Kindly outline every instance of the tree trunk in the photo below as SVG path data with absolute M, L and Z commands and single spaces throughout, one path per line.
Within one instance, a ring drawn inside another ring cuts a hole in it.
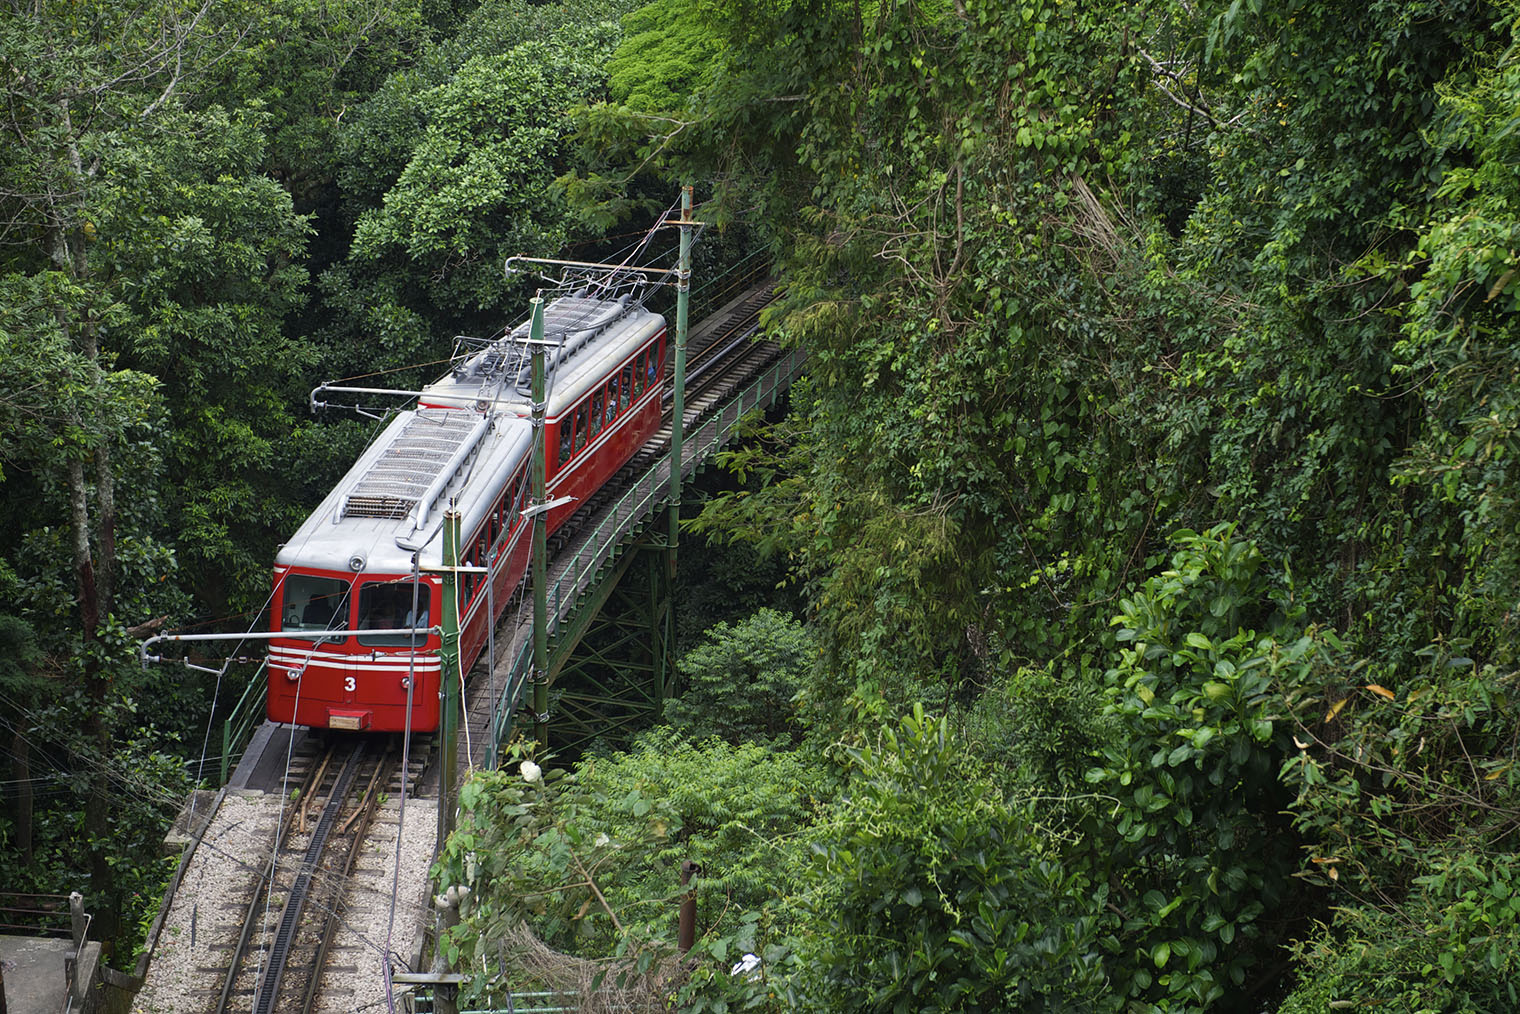
M 68 464 L 72 549 L 82 632 L 83 673 L 90 704 L 83 721 L 86 756 L 76 759 L 89 785 L 84 823 L 90 878 L 90 889 L 97 915 L 97 932 L 103 940 L 115 934 L 116 902 L 108 856 L 109 809 L 110 803 L 108 776 L 111 760 L 112 736 L 107 718 L 109 681 L 101 672 L 96 648 L 102 613 L 90 538 L 88 490 L 82 461 L 75 457 Z
M 108 859 L 111 801 L 109 778 L 114 735 L 109 717 L 110 675 L 101 673 L 98 646 L 101 625 L 110 621 L 115 567 L 115 496 L 109 433 L 76 417 L 75 424 L 95 438 L 90 454 L 94 472 L 97 524 L 91 533 L 90 498 L 82 455 L 68 461 L 68 480 L 73 558 L 81 622 L 84 683 L 90 706 L 82 724 L 89 756 L 80 759 L 89 786 L 84 821 L 91 893 L 95 901 L 97 935 L 104 940 L 114 936 L 119 914 L 119 901 Z M 84 286 L 91 278 L 88 246 L 81 216 L 77 212 L 61 216 L 54 239 L 54 257 L 78 285 Z M 99 391 L 105 385 L 99 357 L 98 326 L 88 306 L 75 310 L 59 307 L 60 322 L 85 361 L 92 387 Z M 61 118 L 66 129 L 68 162 L 80 187 L 88 177 L 73 130 L 67 97 L 59 99 Z
M 28 864 L 32 861 L 33 845 L 33 818 L 34 796 L 30 780 L 29 743 L 19 729 L 13 734 L 11 750 L 11 769 L 16 791 L 13 813 L 15 844 L 22 863 Z

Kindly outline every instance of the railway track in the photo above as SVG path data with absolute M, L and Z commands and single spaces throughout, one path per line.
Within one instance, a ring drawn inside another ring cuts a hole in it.
M 351 737 L 310 737 L 313 747 L 282 756 L 276 770 L 289 768 L 283 789 L 242 800 L 209 841 L 207 865 L 187 883 L 224 886 L 220 897 L 188 896 L 175 918 L 185 932 L 166 947 L 184 967 L 183 977 L 168 976 L 145 1001 L 142 1010 L 200 1010 L 219 1013 L 348 1011 L 377 1002 L 371 966 L 391 944 L 388 928 L 395 851 L 410 885 L 427 877 L 419 856 L 430 846 L 435 809 L 426 819 L 426 845 L 411 831 L 401 834 L 399 739 L 377 736 Z M 691 429 L 772 363 L 780 352 L 773 344 L 753 341 L 761 309 L 773 298 L 768 288 L 757 288 L 737 298 L 695 327 L 689 339 L 685 423 Z M 667 398 L 665 423 L 604 490 L 588 500 L 551 544 L 551 567 L 557 550 L 589 536 L 612 501 L 669 451 L 672 421 Z M 412 738 L 407 795 L 427 808 L 429 787 L 436 785 L 436 754 L 430 737 Z M 484 753 L 494 695 L 487 680 L 471 680 L 468 719 L 476 753 Z M 249 859 L 234 870 L 211 854 L 246 836 Z M 399 914 L 401 921 L 416 922 L 426 891 Z M 521 631 L 499 630 L 500 655 L 523 635 Z M 393 946 L 407 954 L 413 946 L 398 939 Z M 435 762 L 423 785 L 423 762 Z M 196 909 L 201 911 L 201 933 L 196 935 Z M 419 827 L 408 810 L 405 826 Z
M 286 807 L 274 851 L 247 902 L 242 928 L 213 1010 L 217 1014 L 263 1014 L 316 1011 L 332 944 L 343 923 L 344 898 L 354 866 L 362 851 L 383 798 L 400 790 L 403 776 L 398 736 L 336 739 L 300 773 L 299 787 Z

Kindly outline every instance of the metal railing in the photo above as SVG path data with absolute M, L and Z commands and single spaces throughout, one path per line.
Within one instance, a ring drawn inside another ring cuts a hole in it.
M 460 1008 L 459 1014 L 531 1014 L 574 1014 L 579 1009 L 576 1003 L 577 998 L 572 994 L 540 991 L 536 992 L 514 992 L 511 996 L 510 1006 L 479 1008 Z M 414 1014 L 431 1014 L 435 1010 L 431 990 L 420 986 L 411 996 L 411 1009 Z
M 548 634 L 553 637 L 570 609 L 637 530 L 639 525 L 666 502 L 672 455 L 663 455 L 621 496 L 565 565 L 556 563 L 557 574 L 548 590 Z M 710 415 L 686 437 L 681 466 L 683 479 L 697 471 L 710 456 L 733 438 L 743 417 L 749 412 L 772 405 L 778 396 L 798 376 L 806 356 L 801 350 L 792 349 L 785 352 L 741 392 Z M 501 697 L 495 704 L 486 764 L 495 767 L 497 747 L 510 734 L 513 718 L 531 668 L 532 646 L 530 639 L 523 644 L 511 666 Z
M 225 785 L 236 761 L 240 759 L 256 727 L 264 721 L 266 710 L 268 663 L 266 659 L 258 668 L 251 681 L 223 724 L 222 748 L 220 762 L 220 773 L 218 785 Z
M 0 896 L 0 933 L 19 935 L 32 935 L 66 937 L 71 935 L 71 920 L 68 895 L 3 892 Z

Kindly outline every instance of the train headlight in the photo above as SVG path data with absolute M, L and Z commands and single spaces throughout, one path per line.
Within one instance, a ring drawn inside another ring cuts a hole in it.
M 402 677 L 400 681 L 400 685 L 403 690 L 408 690 L 411 688 L 412 682 L 410 677 Z
M 286 679 L 291 682 L 295 682 L 298 681 L 300 674 L 297 669 L 290 668 L 284 670 Z
M 348 565 L 352 571 L 358 572 L 363 571 L 367 561 L 363 555 L 354 555 L 348 559 Z

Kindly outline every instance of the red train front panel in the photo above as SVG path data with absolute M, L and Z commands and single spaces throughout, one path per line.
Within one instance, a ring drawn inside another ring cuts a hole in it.
M 439 638 L 424 636 L 414 654 L 406 634 L 367 634 L 363 631 L 431 626 L 439 608 L 438 585 L 426 577 L 417 588 L 417 610 L 412 610 L 414 585 L 410 575 L 376 575 L 290 569 L 276 571 L 275 613 L 288 637 L 270 641 L 267 717 L 272 721 L 324 728 L 399 732 L 407 728 L 407 682 L 414 684 L 410 708 L 412 731 L 430 731 L 438 725 Z M 357 631 L 324 636 L 325 631 Z

